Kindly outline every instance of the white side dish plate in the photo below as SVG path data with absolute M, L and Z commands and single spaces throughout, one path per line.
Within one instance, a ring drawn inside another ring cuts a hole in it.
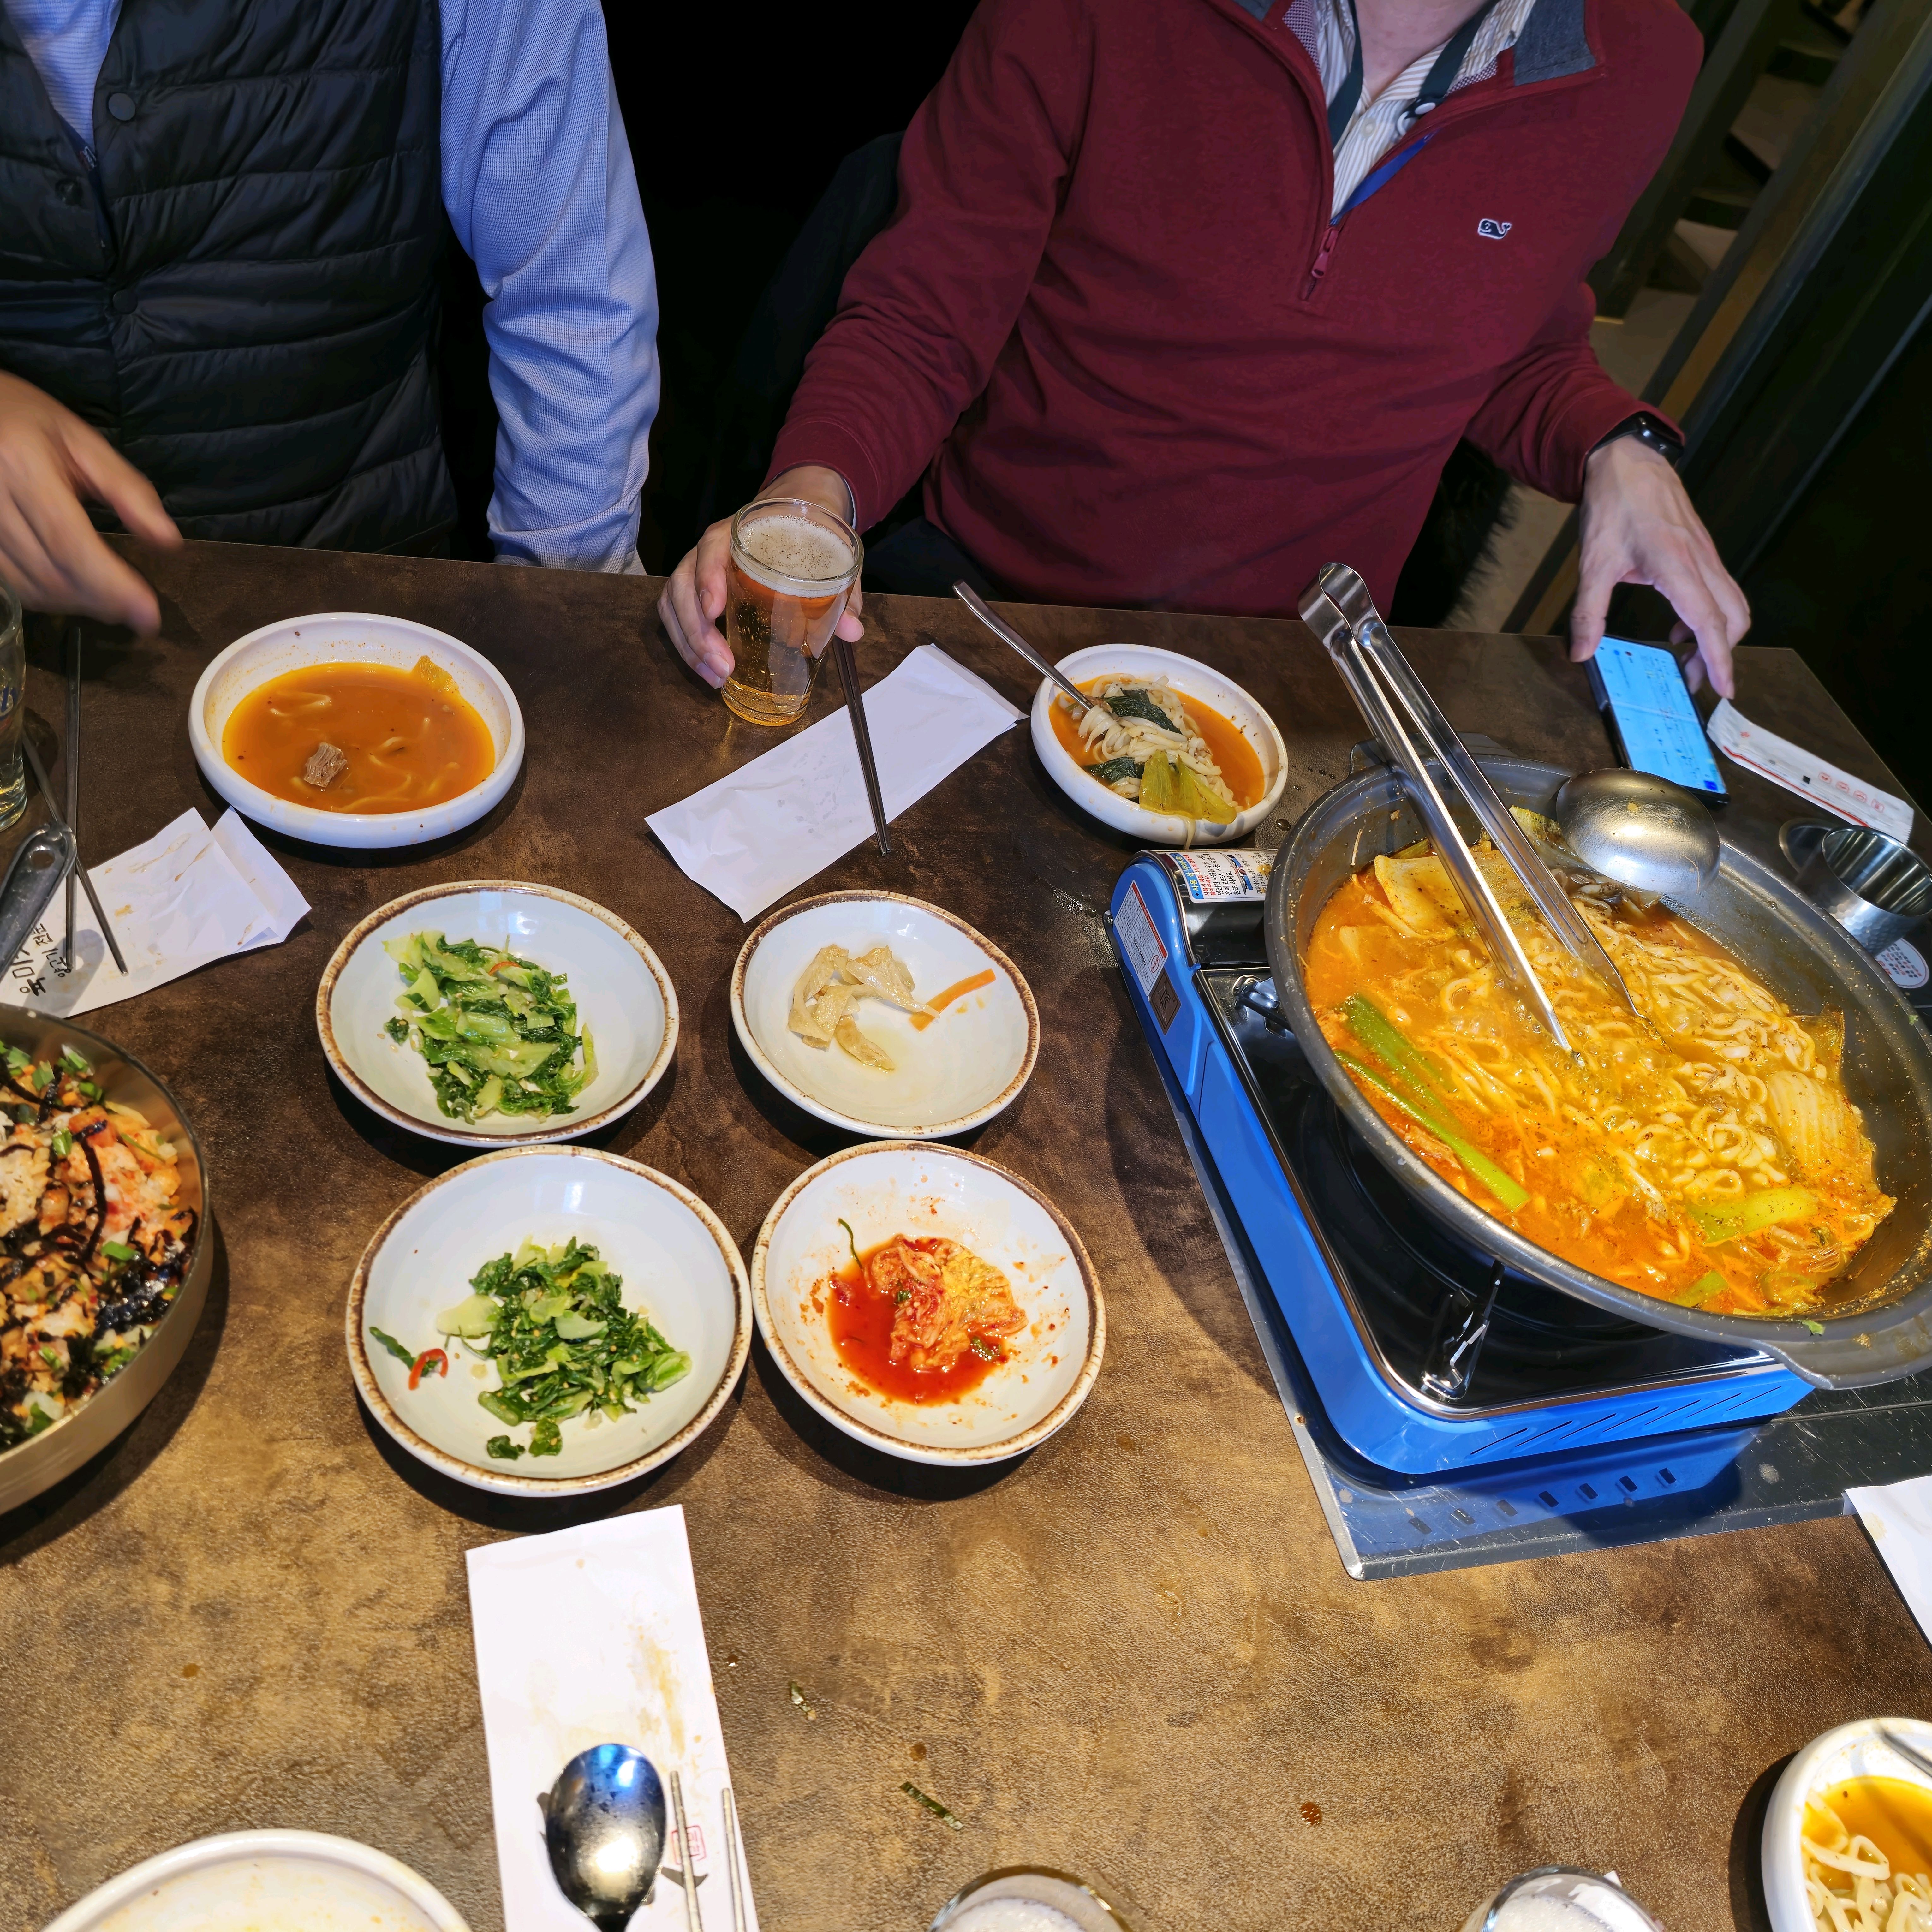
M 1241 687 L 1205 664 L 1166 650 L 1121 643 L 1090 646 L 1059 660 L 1056 669 L 1078 687 L 1110 674 L 1148 681 L 1164 674 L 1172 688 L 1216 711 L 1234 724 L 1257 754 L 1264 784 L 1262 797 L 1225 826 L 1184 818 L 1150 812 L 1090 778 L 1058 739 L 1050 713 L 1058 687 L 1042 678 L 1031 708 L 1030 728 L 1034 745 L 1049 776 L 1083 811 L 1145 844 L 1173 846 L 1238 843 L 1250 837 L 1280 803 L 1288 772 L 1285 742 L 1270 715 Z
M 520 768 L 525 751 L 525 724 L 508 681 L 481 653 L 446 633 L 404 620 L 372 614 L 328 613 L 285 619 L 248 634 L 221 651 L 203 670 L 190 700 L 189 735 L 197 764 L 210 786 L 246 818 L 296 838 L 316 844 L 353 849 L 382 849 L 417 844 L 444 837 L 481 819 L 504 797 Z M 490 776 L 470 790 L 419 812 L 363 814 L 327 812 L 280 800 L 243 778 L 221 755 L 223 734 L 236 705 L 262 682 L 321 662 L 374 663 L 407 670 L 426 655 L 446 671 L 490 732 L 496 760 Z
M 768 1081 L 798 1106 L 830 1123 L 868 1136 L 933 1139 L 964 1132 L 994 1117 L 1015 1100 L 1032 1075 L 1040 1030 L 1032 994 L 1010 960 L 973 928 L 937 907 L 898 896 L 848 892 L 826 895 L 784 908 L 764 921 L 748 938 L 734 972 L 730 993 L 732 1022 L 746 1052 Z M 922 1030 L 914 1028 L 910 1016 L 877 998 L 858 1003 L 852 1017 L 895 1064 L 891 1073 L 863 1065 L 836 1045 L 818 1048 L 789 1029 L 793 988 L 821 946 L 836 944 L 856 956 L 884 942 L 911 971 L 916 995 L 927 999 L 990 969 L 993 981 L 962 996 Z
M 1098 1281 L 1078 1234 L 1045 1196 L 993 1162 L 958 1149 L 915 1143 L 881 1143 L 847 1149 L 808 1169 L 775 1203 L 756 1240 L 752 1264 L 753 1298 L 760 1329 L 778 1365 L 803 1399 L 834 1426 L 868 1445 L 913 1461 L 954 1465 L 998 1462 L 1036 1447 L 1066 1424 L 1085 1399 L 1098 1375 L 1105 1345 L 1105 1313 Z M 856 1378 L 838 1357 L 824 1310 L 825 1284 L 850 1256 L 844 1220 L 862 1253 L 900 1234 L 945 1236 L 1004 1273 L 1029 1325 L 1008 1345 L 1011 1358 L 956 1402 L 920 1404 L 885 1396 Z
M 1810 1796 L 1850 1778 L 1864 1777 L 1894 1778 L 1932 1790 L 1932 1780 L 1882 1740 L 1880 1728 L 1892 1732 L 1922 1754 L 1932 1757 L 1932 1724 L 1908 1717 L 1867 1719 L 1837 1727 L 1814 1740 L 1793 1757 L 1778 1781 L 1767 1807 L 1762 1840 L 1762 1869 L 1768 1916 L 1774 1932 L 1814 1932 L 1815 1921 L 1806 1892 L 1801 1839 L 1805 1802 Z
M 594 1149 L 538 1147 L 504 1150 L 458 1166 L 426 1185 L 397 1210 L 371 1240 L 351 1282 L 345 1336 L 356 1385 L 379 1424 L 404 1449 L 431 1468 L 473 1487 L 528 1497 L 584 1495 L 629 1480 L 668 1461 L 704 1430 L 724 1403 L 748 1358 L 752 1320 L 743 1259 L 723 1224 L 702 1201 L 667 1175 Z M 507 1426 L 478 1404 L 478 1394 L 498 1386 L 499 1372 L 437 1331 L 436 1318 L 466 1298 L 472 1278 L 488 1263 L 530 1240 L 548 1246 L 572 1238 L 593 1248 L 622 1282 L 624 1306 L 644 1311 L 672 1346 L 692 1356 L 691 1372 L 615 1421 L 577 1417 L 562 1423 L 562 1453 L 554 1458 L 493 1460 L 484 1444 Z M 412 1391 L 407 1367 L 369 1337 L 374 1325 L 416 1351 L 445 1346 L 450 1358 L 447 1376 L 427 1374 Z
M 616 915 L 587 900 L 549 886 L 512 881 L 469 881 L 422 889 L 378 908 L 347 934 L 326 967 L 316 994 L 316 1024 L 326 1057 L 338 1076 L 363 1102 L 394 1124 L 439 1141 L 478 1148 L 569 1140 L 601 1128 L 637 1106 L 670 1067 L 679 1031 L 676 998 L 668 973 L 650 945 Z M 384 1032 L 405 982 L 384 944 L 425 930 L 441 932 L 449 941 L 475 940 L 504 948 L 566 978 L 595 1052 L 596 1073 L 567 1114 L 488 1114 L 472 1124 L 442 1113 L 425 1060 L 412 1042 L 397 1042 Z
M 289 1828 L 224 1833 L 180 1846 L 132 1867 L 71 1906 L 46 1928 L 46 1932 L 468 1932 L 465 1921 L 434 1887 L 400 1862 L 365 1844 L 328 1834 Z

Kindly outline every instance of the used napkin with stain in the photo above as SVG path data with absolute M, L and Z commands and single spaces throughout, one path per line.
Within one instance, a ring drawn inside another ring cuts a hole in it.
M 572 1757 L 598 1743 L 628 1744 L 650 1758 L 664 1786 L 667 1811 L 664 1863 L 651 1900 L 632 1918 L 634 1932 L 683 1932 L 686 1920 L 669 1777 L 682 1777 L 691 1862 L 701 1915 L 712 1932 L 728 1932 L 732 1923 L 722 1798 L 730 1782 L 681 1506 L 673 1505 L 546 1534 L 528 1536 L 470 1550 L 466 1560 L 506 1924 L 516 1932 L 584 1932 L 584 1920 L 558 1889 L 548 1863 L 540 1799 Z M 740 1870 L 750 1932 L 758 1926 L 741 1850 Z
M 748 921 L 873 835 L 872 823 L 851 724 L 843 706 L 772 750 L 646 821 L 682 870 Z M 886 816 L 892 820 L 1025 715 L 980 678 L 931 644 L 916 648 L 865 694 L 865 705 Z
M 212 829 L 192 807 L 146 842 L 88 871 L 129 968 L 124 976 L 111 958 L 85 892 L 76 891 L 74 965 L 68 970 L 62 886 L 0 986 L 0 1000 L 68 1018 L 125 1000 L 220 958 L 284 940 L 310 908 L 291 878 L 232 808 Z

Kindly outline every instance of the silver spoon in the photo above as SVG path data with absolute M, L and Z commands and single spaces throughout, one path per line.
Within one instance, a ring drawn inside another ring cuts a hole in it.
M 667 1833 L 664 1792 L 656 1769 L 643 1754 L 629 1746 L 604 1743 L 580 1753 L 565 1767 L 549 1792 L 538 1797 L 545 1818 L 545 1840 L 553 1874 L 565 1898 L 603 1932 L 620 1932 L 650 1896 L 662 1858 Z
M 1624 769 L 1586 772 L 1568 780 L 1556 794 L 1552 816 L 1569 850 L 1591 869 L 1634 890 L 1678 899 L 1692 898 L 1709 885 L 1718 872 L 1720 841 L 1716 824 L 1706 806 L 1694 794 L 1653 775 Z

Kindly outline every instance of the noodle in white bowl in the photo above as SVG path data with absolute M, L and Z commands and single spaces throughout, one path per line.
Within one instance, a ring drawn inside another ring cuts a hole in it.
M 1924 1874 L 1894 1874 L 1886 1856 L 1869 1838 L 1850 1833 L 1822 1796 L 1814 1798 L 1807 1809 L 1829 1822 L 1829 1837 L 1820 1840 L 1806 1832 L 1801 1838 L 1806 1891 L 1817 1932 L 1932 1932 L 1932 1879 Z

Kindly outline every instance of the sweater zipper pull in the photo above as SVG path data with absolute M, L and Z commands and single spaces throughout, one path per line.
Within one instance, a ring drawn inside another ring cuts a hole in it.
M 1304 300 L 1312 296 L 1320 280 L 1324 275 L 1339 236 L 1340 225 L 1340 221 L 1331 221 L 1327 230 L 1312 267 L 1304 292 Z

